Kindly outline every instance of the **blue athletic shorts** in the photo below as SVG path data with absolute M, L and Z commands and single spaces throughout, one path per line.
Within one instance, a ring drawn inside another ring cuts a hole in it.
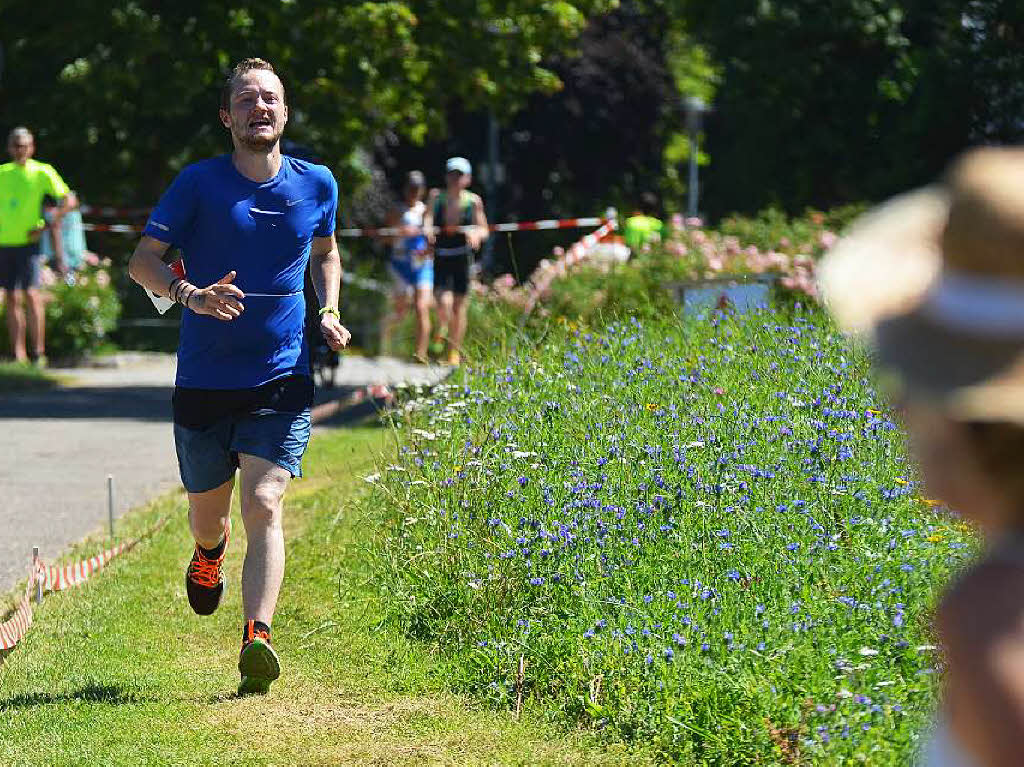
M 411 261 L 393 258 L 390 262 L 390 270 L 395 283 L 396 290 L 403 291 L 418 289 L 433 290 L 434 280 L 434 267 L 432 259 L 426 259 L 418 268 Z
M 227 417 L 206 428 L 195 429 L 174 423 L 174 433 L 181 480 L 188 493 L 199 493 L 215 489 L 232 478 L 239 465 L 238 454 L 242 453 L 265 459 L 289 471 L 293 477 L 301 477 L 301 460 L 309 441 L 311 428 L 311 414 L 308 408 L 298 413 L 260 411 Z

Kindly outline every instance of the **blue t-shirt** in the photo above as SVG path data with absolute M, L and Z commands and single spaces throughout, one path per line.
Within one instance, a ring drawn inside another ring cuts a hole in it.
M 180 333 L 176 386 L 211 389 L 248 389 L 291 374 L 309 375 L 309 354 L 305 334 L 304 278 L 313 237 L 327 237 L 334 233 L 338 193 L 335 179 L 328 168 L 283 155 L 281 169 L 273 179 L 260 183 L 247 179 L 235 169 L 229 154 L 189 165 L 180 173 L 156 205 L 143 234 L 181 248 L 188 280 L 204 288 L 233 270 L 238 272 L 233 283 L 245 293 L 244 310 L 238 318 L 227 322 L 185 310 Z

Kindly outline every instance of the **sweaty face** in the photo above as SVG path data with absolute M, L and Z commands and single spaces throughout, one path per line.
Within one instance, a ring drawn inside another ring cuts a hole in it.
M 10 140 L 8 146 L 9 153 L 13 161 L 18 164 L 24 164 L 32 155 L 34 151 L 34 141 L 31 137 L 27 137 L 18 136 Z
M 270 152 L 281 138 L 288 116 L 283 86 L 277 75 L 266 70 L 252 70 L 238 78 L 232 91 L 228 111 L 221 110 L 221 121 L 230 130 L 234 140 L 240 145 L 255 151 Z

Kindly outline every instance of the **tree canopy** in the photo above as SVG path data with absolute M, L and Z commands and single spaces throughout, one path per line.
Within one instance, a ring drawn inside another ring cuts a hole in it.
M 880 198 L 935 177 L 955 153 L 974 142 L 1018 142 L 1024 133 L 1024 5 L 1014 0 L 536 0 L 398 0 L 333 4 L 296 0 L 241 5 L 224 1 L 173 3 L 166 0 L 81 0 L 60 8 L 19 0 L 0 6 L 0 130 L 26 123 L 38 133 L 40 158 L 53 161 L 85 196 L 98 203 L 149 204 L 184 163 L 227 149 L 228 140 L 216 117 L 218 87 L 231 63 L 257 54 L 274 62 L 287 86 L 292 118 L 287 135 L 333 167 L 347 199 L 370 173 L 374 159 L 395 172 L 415 163 L 430 172 L 450 150 L 484 157 L 487 115 L 493 112 L 502 123 L 501 150 L 509 170 L 504 209 L 525 216 L 601 210 L 605 204 L 634 205 L 649 191 L 661 192 L 665 209 L 682 209 L 689 149 L 680 102 L 693 94 L 713 103 L 701 144 L 703 208 L 714 217 L 733 211 L 750 212 L 772 205 L 791 211 Z
M 290 139 L 309 146 L 336 171 L 343 190 L 350 191 L 359 180 L 358 150 L 386 129 L 418 142 L 443 130 L 446 111 L 451 103 L 512 113 L 535 91 L 552 92 L 561 84 L 544 62 L 553 53 L 570 47 L 590 18 L 611 9 L 615 0 L 414 0 L 331 4 L 290 0 L 245 5 L 217 0 L 202 3 L 84 0 L 62 6 L 57 17 L 49 4 L 9 3 L 0 13 L 4 66 L 0 89 L 0 127 L 28 124 L 39 136 L 40 156 L 58 163 L 72 184 L 96 201 L 149 203 L 182 165 L 230 146 L 216 116 L 219 85 L 233 61 L 256 54 L 270 60 L 283 76 L 291 109 Z

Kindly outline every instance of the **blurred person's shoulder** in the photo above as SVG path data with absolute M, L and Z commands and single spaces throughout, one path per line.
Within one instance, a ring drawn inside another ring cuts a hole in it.
M 963 658 L 983 653 L 1011 639 L 1019 643 L 1020 652 L 1024 654 L 1024 548 L 1015 559 L 999 558 L 986 560 L 971 568 L 954 583 L 937 607 L 936 622 L 944 647 L 951 657 Z

